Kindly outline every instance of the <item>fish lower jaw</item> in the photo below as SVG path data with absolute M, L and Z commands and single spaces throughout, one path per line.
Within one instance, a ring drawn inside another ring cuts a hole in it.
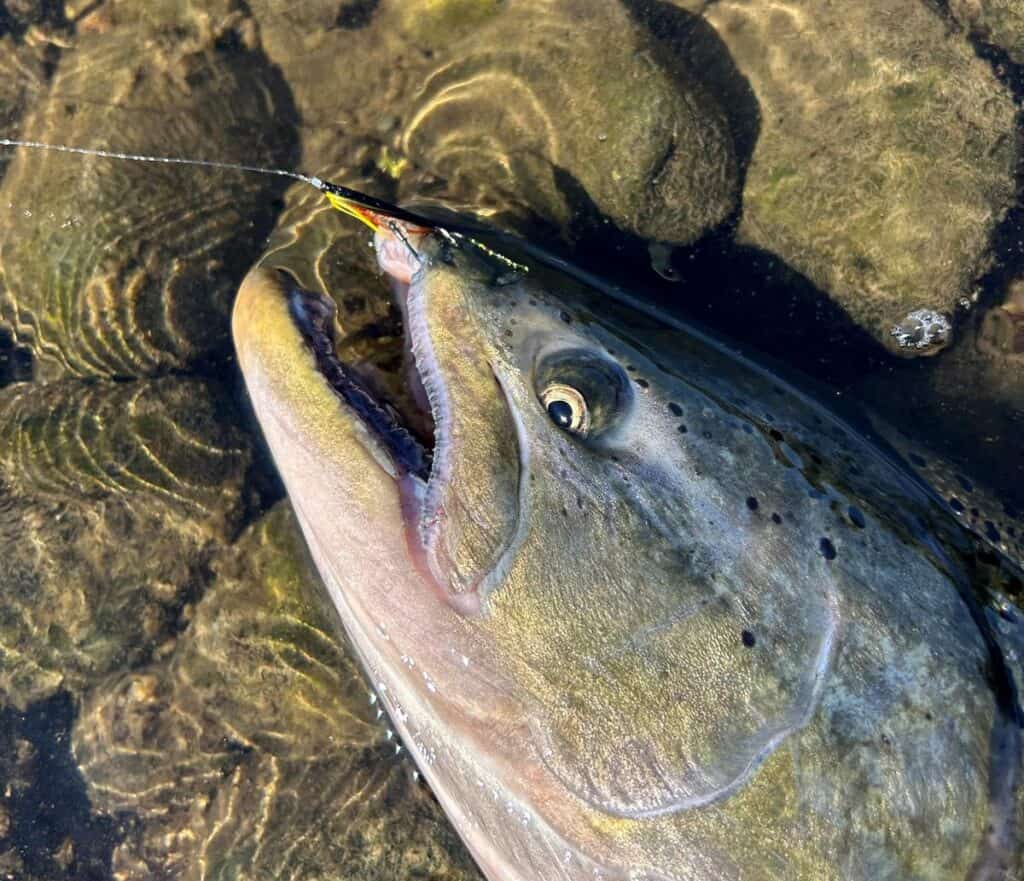
M 428 484 L 417 477 L 406 475 L 398 479 L 403 519 L 405 525 L 408 554 L 420 577 L 431 586 L 437 598 L 463 616 L 474 617 L 483 613 L 479 592 L 475 590 L 455 592 L 448 585 L 448 580 L 425 538 L 429 534 L 432 523 L 423 519 L 424 505 L 428 490 Z M 443 516 L 443 512 L 435 511 L 433 515 L 435 519 Z

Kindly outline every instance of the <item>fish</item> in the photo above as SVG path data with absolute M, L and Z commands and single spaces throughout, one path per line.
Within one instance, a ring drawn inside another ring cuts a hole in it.
M 258 264 L 241 283 L 231 329 L 248 396 L 320 575 L 381 707 L 489 881 L 715 881 L 820 879 L 1011 879 L 1022 871 L 1020 664 L 997 634 L 995 606 L 1010 623 L 1019 620 L 979 571 L 976 545 L 945 504 L 878 436 L 738 349 L 552 260 L 532 260 L 410 214 L 391 218 L 377 205 L 362 212 L 405 321 L 408 396 L 423 411 L 410 419 L 337 356 L 333 304 L 279 268 Z
M 422 412 L 404 413 L 336 351 L 332 302 L 267 264 L 253 269 L 241 286 L 231 320 L 236 349 L 250 399 L 321 577 L 383 710 L 489 881 L 876 878 L 1003 880 L 1020 874 L 1022 716 L 1018 693 L 1024 628 L 1004 589 L 1020 586 L 1020 566 L 989 551 L 1008 549 L 999 534 L 979 553 L 977 528 L 915 474 L 880 434 L 838 415 L 776 370 L 524 241 L 448 217 L 440 221 L 296 171 L 0 139 L 1 145 L 282 176 L 313 186 L 337 209 L 373 229 L 378 259 L 403 312 L 408 351 L 407 395 Z

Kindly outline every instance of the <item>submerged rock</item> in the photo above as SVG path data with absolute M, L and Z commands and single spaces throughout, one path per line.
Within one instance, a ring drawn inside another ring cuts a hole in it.
M 244 486 L 251 458 L 249 440 L 234 427 L 232 402 L 215 387 L 196 380 L 167 379 L 143 383 L 14 385 L 0 391 L 0 547 L 0 702 L 22 708 L 62 687 L 77 697 L 113 671 L 170 650 L 180 630 L 182 609 L 207 588 L 209 563 L 218 547 L 239 527 L 245 508 Z
M 22 116 L 29 105 L 38 99 L 45 86 L 46 77 L 43 53 L 32 47 L 16 42 L 11 34 L 0 34 L 0 137 L 17 137 Z M 1 179 L 13 155 L 12 151 L 6 148 L 0 148 L 0 177 Z
M 340 162 L 363 169 L 371 185 L 392 185 L 398 198 L 435 197 L 448 205 L 507 221 L 540 220 L 566 236 L 582 208 L 592 208 L 622 229 L 645 238 L 676 244 L 691 242 L 734 212 L 738 199 L 738 165 L 722 111 L 696 80 L 680 82 L 655 62 L 650 38 L 617 1 L 563 0 L 534 5 L 461 0 L 383 4 L 361 19 L 357 39 L 339 20 L 337 3 L 306 4 L 295 19 L 273 15 L 273 4 L 263 0 L 253 5 L 268 54 L 284 70 L 305 123 L 304 163 L 312 172 Z M 337 133 L 353 131 L 377 138 L 377 155 L 357 167 L 337 149 Z M 374 76 L 337 77 L 339 56 L 352 70 L 374 69 Z M 381 57 L 396 59 L 381 68 Z
M 677 244 L 689 243 L 725 219 L 737 204 L 737 162 L 722 112 L 698 83 L 674 81 L 654 59 L 650 40 L 619 3 L 566 1 L 538 5 L 508 5 L 486 19 L 462 42 L 450 48 L 452 59 L 427 77 L 402 132 L 402 150 L 418 165 L 445 179 L 457 193 L 473 194 L 472 204 L 500 207 L 503 201 L 525 200 L 525 207 L 544 218 L 568 224 L 574 207 L 573 187 L 580 187 L 600 212 L 625 230 L 645 238 Z M 438 43 L 415 17 L 414 39 Z
M 1019 365 L 1024 361 L 1024 279 L 1015 279 L 1008 286 L 1005 299 L 1003 303 L 985 314 L 978 332 L 978 347 L 981 352 L 996 358 L 1005 358 L 1010 359 L 1009 363 Z
M 1024 65 L 1024 5 L 1018 0 L 948 0 L 949 11 L 958 22 L 985 41 L 1005 50 L 1013 62 Z
M 760 111 L 760 129 L 746 175 L 740 240 L 778 255 L 840 303 L 850 316 L 899 354 L 932 353 L 942 346 L 904 348 L 890 332 L 918 309 L 948 316 L 988 265 L 990 236 L 1015 196 L 1016 118 L 1013 99 L 961 34 L 950 31 L 945 21 L 919 0 L 865 0 L 856 4 L 819 0 L 791 0 L 769 4 L 739 0 L 719 0 L 704 11 L 753 89 Z
M 120 879 L 229 879 L 248 877 L 317 881 L 423 878 L 451 881 L 481 877 L 432 797 L 418 782 L 376 707 L 306 561 L 304 547 L 290 510 L 282 504 L 256 525 L 216 565 L 216 582 L 191 613 L 187 632 L 172 657 L 117 676 L 85 703 L 72 738 L 93 805 L 110 814 L 128 810 L 138 818 L 136 828 L 114 852 L 114 873 Z
M 68 374 L 129 377 L 164 372 L 228 350 L 227 311 L 237 283 L 248 262 L 241 248 L 281 187 L 274 179 L 193 168 L 112 161 L 90 157 L 24 150 L 9 164 L 0 196 L 0 325 L 36 354 L 36 376 L 46 379 Z M 131 152 L 273 164 L 287 159 L 279 136 L 254 133 L 286 131 L 279 123 L 288 110 L 277 102 L 275 81 L 255 52 L 234 52 L 230 60 L 216 49 L 215 31 L 189 27 L 186 18 L 158 28 L 144 15 L 139 23 L 114 26 L 121 5 L 100 8 L 74 48 L 65 51 L 45 98 L 23 119 L 22 138 Z

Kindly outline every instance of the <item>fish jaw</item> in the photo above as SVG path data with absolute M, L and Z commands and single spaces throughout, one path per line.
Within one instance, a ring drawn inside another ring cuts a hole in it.
M 233 333 L 238 357 L 255 413 L 286 488 L 313 559 L 372 686 L 409 751 L 490 881 L 527 881 L 540 876 L 530 854 L 542 855 L 546 866 L 552 853 L 574 853 L 572 866 L 556 878 L 592 878 L 595 866 L 541 817 L 538 807 L 556 802 L 560 786 L 549 774 L 530 731 L 531 708 L 501 669 L 484 632 L 441 591 L 423 564 L 410 528 L 410 513 L 423 494 L 415 479 L 396 469 L 357 417 L 347 410 L 317 368 L 314 358 L 288 310 L 285 281 L 276 273 L 257 268 L 244 280 L 234 308 Z
M 289 301 L 289 282 L 284 275 L 257 267 L 244 279 L 234 308 L 233 332 L 240 365 L 258 421 L 310 543 L 322 571 L 333 571 L 341 582 L 353 584 L 342 599 L 347 604 L 357 603 L 359 620 L 400 621 L 405 628 L 407 616 L 427 625 L 431 641 L 448 627 L 457 628 L 460 641 L 470 631 L 458 622 L 475 611 L 471 604 L 454 602 L 427 570 L 418 538 L 425 479 L 410 472 L 341 399 L 325 377 L 296 322 Z

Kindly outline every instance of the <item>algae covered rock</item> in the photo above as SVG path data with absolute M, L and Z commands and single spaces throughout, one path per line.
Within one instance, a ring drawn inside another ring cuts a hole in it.
M 1005 358 L 1019 367 L 1024 367 L 1024 279 L 1014 279 L 1008 285 L 1004 301 L 999 305 L 985 314 L 978 332 L 978 346 L 979 350 L 995 358 Z M 1020 384 L 1024 393 L 1024 380 Z
M 984 40 L 1006 51 L 1013 62 L 1024 65 L 1024 5 L 1017 0 L 949 0 L 949 11 L 959 23 Z
M 313 578 L 291 510 L 282 504 L 246 533 L 216 565 L 216 582 L 191 613 L 188 631 L 171 658 L 120 675 L 86 702 L 74 731 L 74 747 L 94 805 L 109 814 L 130 810 L 139 820 L 134 832 L 115 850 L 113 868 L 118 878 L 237 879 L 258 877 L 326 881 L 421 878 L 451 881 L 480 877 L 434 800 L 418 782 L 378 713 L 354 661 L 339 637 L 339 627 Z
M 600 212 L 626 231 L 648 239 L 676 244 L 689 243 L 724 220 L 736 205 L 738 181 L 736 158 L 721 110 L 697 82 L 681 82 L 670 77 L 655 60 L 648 36 L 619 3 L 566 1 L 544 4 L 506 4 L 490 14 L 461 42 L 450 48 L 452 58 L 425 79 L 411 115 L 403 121 L 401 147 L 413 162 L 446 180 L 455 192 L 471 197 L 471 204 L 495 208 L 520 200 L 537 215 L 566 225 L 571 219 L 575 187 L 580 188 Z M 416 16 L 409 10 L 406 15 L 412 39 L 433 44 L 445 18 Z M 446 5 L 459 9 L 467 4 L 452 0 Z M 490 10 L 496 4 L 476 4 Z
M 232 425 L 237 418 L 229 398 L 216 388 L 197 380 L 167 379 L 142 383 L 92 384 L 68 382 L 39 386 L 16 384 L 0 390 L 0 585 L 0 700 L 21 708 L 62 688 L 77 696 L 111 673 L 169 650 L 181 629 L 181 609 L 207 588 L 210 560 L 241 523 L 246 505 L 243 489 L 251 460 L 250 441 Z
M 229 349 L 227 315 L 236 284 L 248 263 L 244 245 L 280 188 L 273 179 L 162 164 L 144 164 L 27 150 L 18 152 L 3 178 L 0 208 L 0 325 L 35 353 L 37 375 L 44 380 L 62 375 L 141 376 L 178 369 Z M 185 18 L 160 26 L 156 6 L 132 24 L 118 24 L 118 12 L 129 5 L 115 4 L 95 11 L 97 18 L 63 54 L 46 96 L 21 120 L 24 139 L 130 152 L 276 164 L 287 163 L 287 150 L 275 134 L 289 111 L 279 103 L 277 82 L 255 51 L 218 52 L 215 32 L 189 27 Z
M 15 41 L 12 35 L 0 33 L 0 137 L 16 137 L 19 131 L 20 120 L 28 105 L 37 100 L 44 89 L 46 80 L 43 54 L 34 48 Z M 0 180 L 14 153 L 5 148 L 0 148 Z
M 392 187 L 396 199 L 436 198 L 447 205 L 510 222 L 538 219 L 566 237 L 582 206 L 587 205 L 624 230 L 649 239 L 676 244 L 691 242 L 734 212 L 738 198 L 738 165 L 722 111 L 696 80 L 674 79 L 656 62 L 649 35 L 616 0 L 561 0 L 539 4 L 498 3 L 493 0 L 427 0 L 381 5 L 360 18 L 340 14 L 336 3 L 305 4 L 293 17 L 275 16 L 273 3 L 262 0 L 253 5 L 268 56 L 283 69 L 305 123 L 303 162 L 314 173 L 339 162 L 365 170 L 363 188 Z M 376 154 L 357 164 L 337 150 L 338 134 L 354 131 L 377 140 Z M 339 63 L 354 73 L 338 77 Z
M 963 36 L 920 0 L 866 0 L 854 4 L 829 0 L 792 0 L 769 4 L 745 0 L 724 0 L 708 5 L 705 13 L 753 90 L 760 110 L 760 129 L 745 180 L 740 240 L 778 255 L 835 299 L 855 320 L 900 354 L 930 353 L 943 346 L 949 334 L 933 336 L 934 344 L 919 346 L 921 334 L 906 332 L 905 319 L 912 313 L 948 315 L 988 265 L 990 236 L 1015 196 L 1016 120 L 1013 99 Z

